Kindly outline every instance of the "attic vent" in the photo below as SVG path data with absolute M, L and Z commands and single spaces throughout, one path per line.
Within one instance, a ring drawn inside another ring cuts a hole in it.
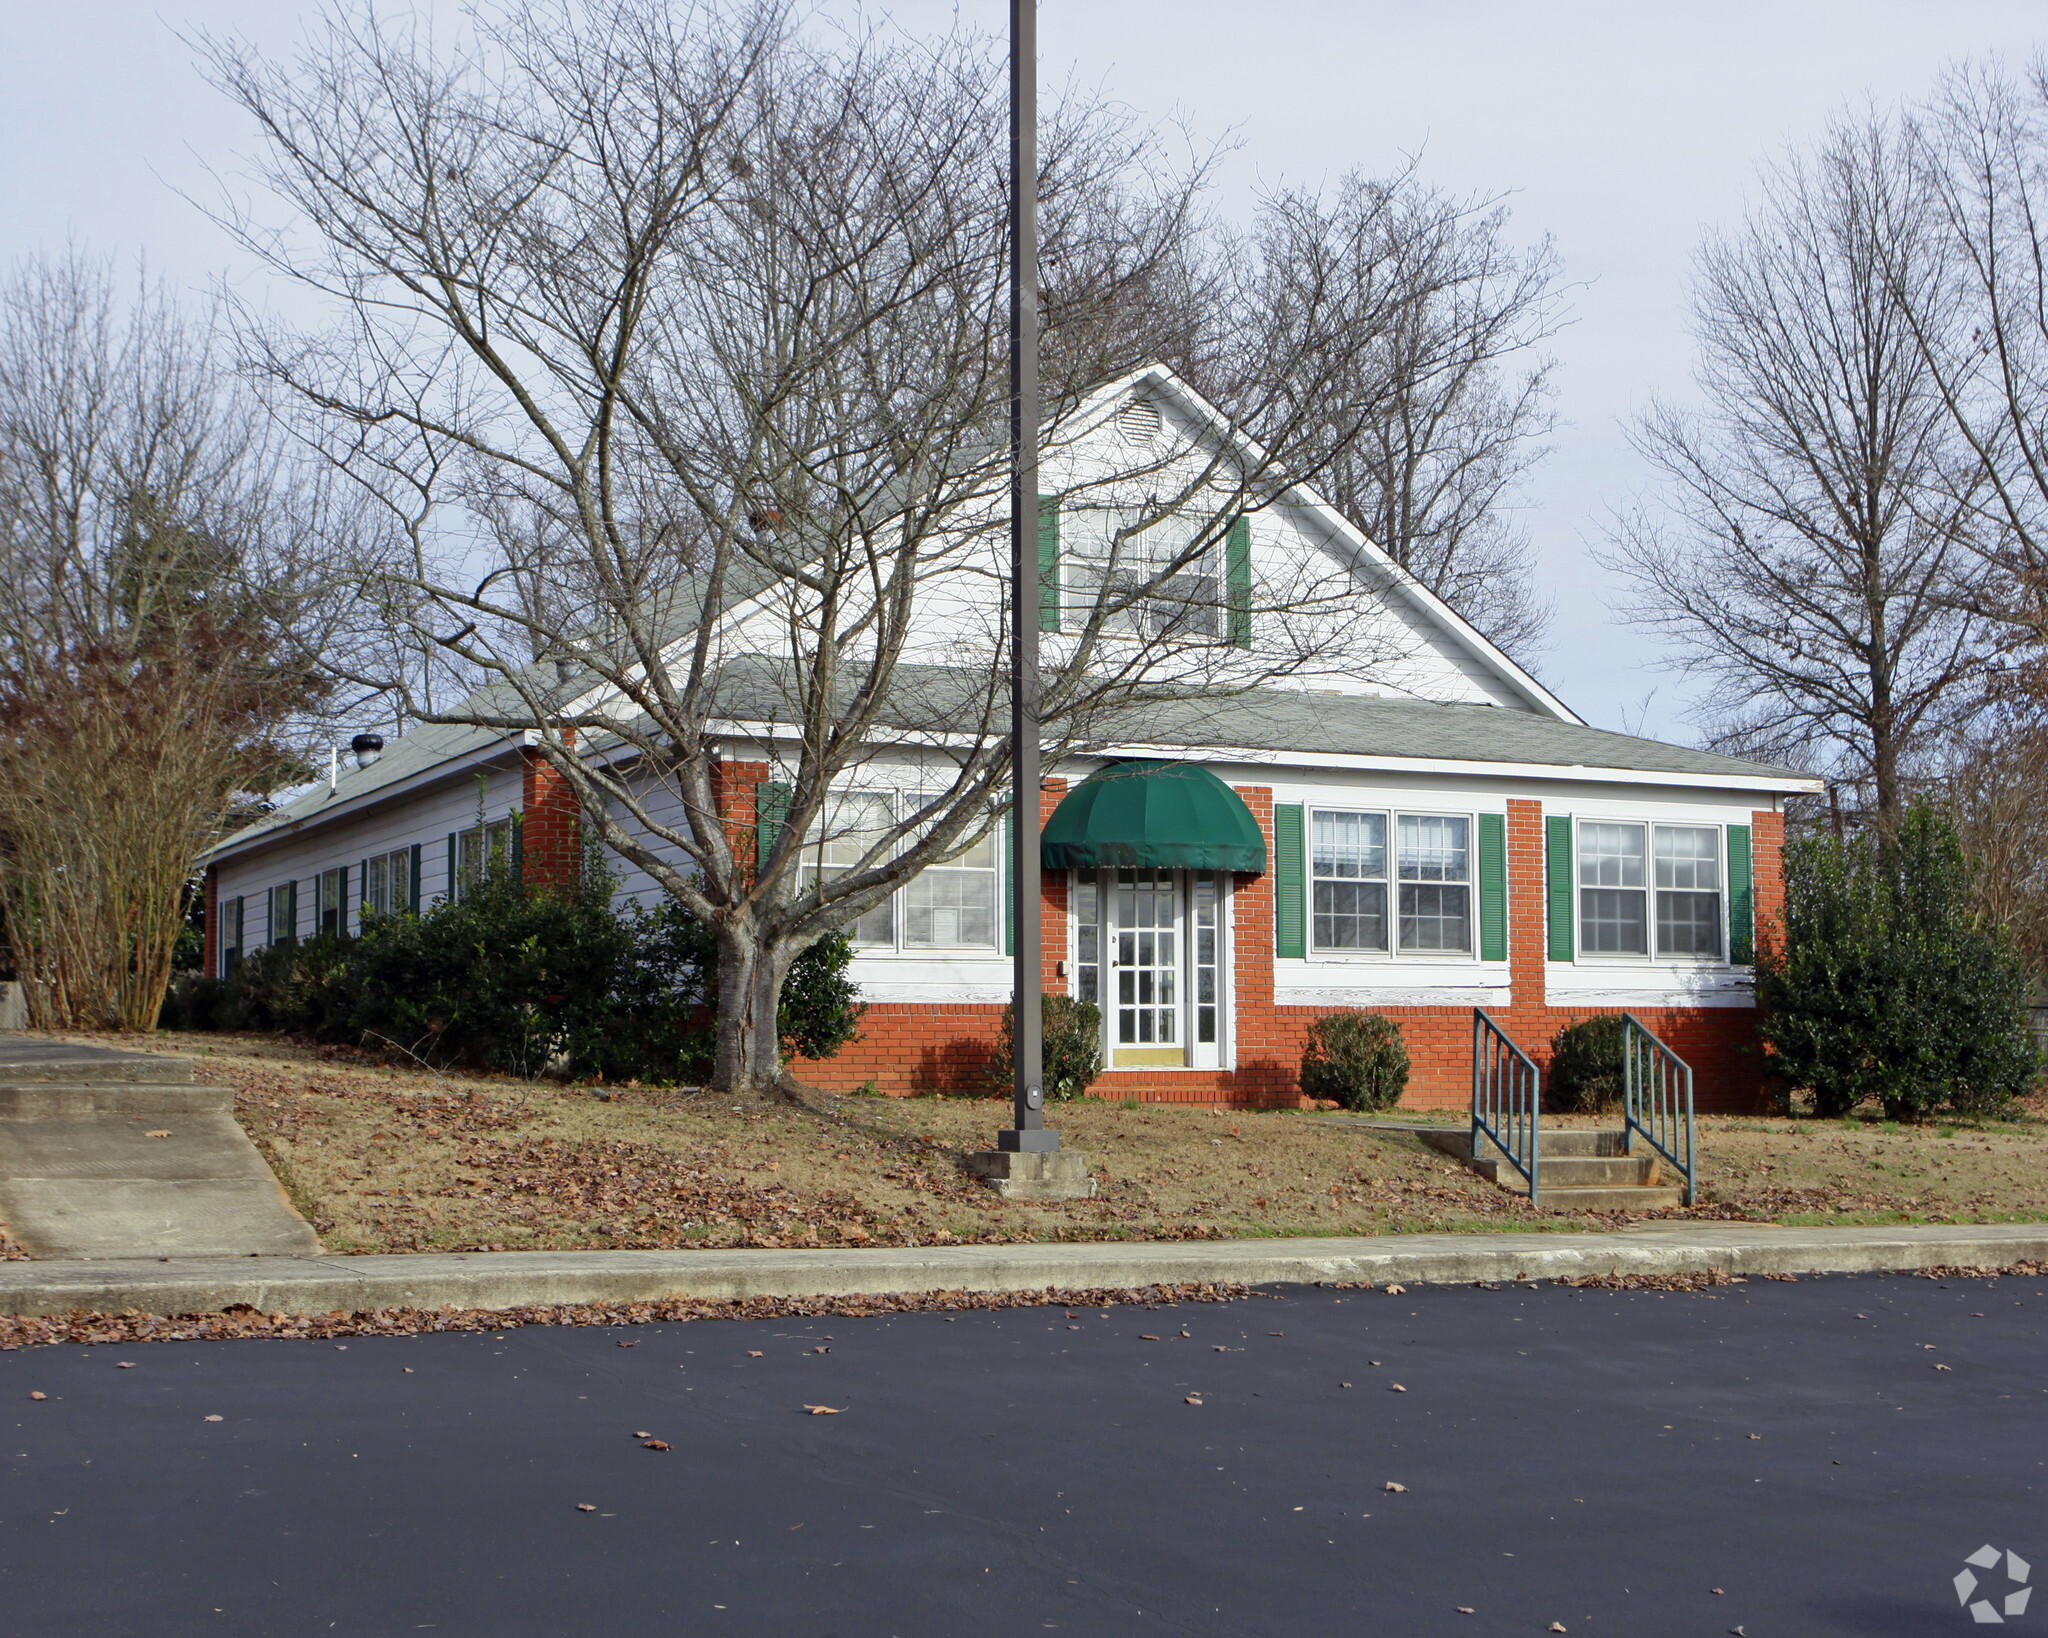
M 1157 404 L 1143 398 L 1133 398 L 1118 409 L 1116 417 L 1119 432 L 1126 441 L 1134 445 L 1149 446 L 1155 443 L 1161 430 L 1161 415 Z

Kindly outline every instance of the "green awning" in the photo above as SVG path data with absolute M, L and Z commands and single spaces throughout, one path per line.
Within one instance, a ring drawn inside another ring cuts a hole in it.
M 1041 859 L 1044 869 L 1159 868 L 1263 873 L 1267 862 L 1265 840 L 1257 822 L 1239 795 L 1208 769 L 1186 763 L 1130 761 L 1099 770 L 1068 793 L 1042 831 Z

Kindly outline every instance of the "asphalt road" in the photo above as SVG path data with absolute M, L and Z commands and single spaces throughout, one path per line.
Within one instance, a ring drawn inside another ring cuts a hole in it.
M 1575 1634 L 1912 1635 L 1976 1629 L 1951 1583 L 1986 1544 L 2048 1567 L 2048 1281 L 1844 1277 L 1676 1294 L 1512 1287 L 1383 1293 L 1302 1291 L 1230 1304 L 520 1331 L 474 1336 L 39 1348 L 1 1356 L 0 1631 L 7 1634 L 682 1635 L 1393 1634 Z M 1974 1573 L 1999 1607 L 2015 1589 L 2003 1561 Z M 2048 1596 L 2006 1625 L 2048 1629 Z

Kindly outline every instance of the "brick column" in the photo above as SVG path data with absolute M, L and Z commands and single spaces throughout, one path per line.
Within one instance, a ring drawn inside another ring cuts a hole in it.
M 1266 845 L 1268 868 L 1263 874 L 1239 872 L 1233 876 L 1232 913 L 1233 1089 L 1242 1102 L 1285 1098 L 1294 1091 L 1290 1053 L 1297 1057 L 1299 1025 L 1284 1025 L 1276 1010 L 1275 993 L 1273 791 L 1270 787 L 1233 787 L 1257 822 Z
M 522 749 L 521 869 L 527 883 L 573 888 L 580 876 L 580 804 L 568 780 L 534 747 Z M 572 731 L 564 731 L 564 738 L 573 744 Z
M 715 808 L 724 820 L 728 843 L 742 872 L 750 879 L 758 867 L 757 848 L 758 794 L 760 786 L 768 781 L 772 770 L 769 763 L 721 760 L 714 764 L 711 781 Z
M 1057 965 L 1068 958 L 1069 875 L 1065 870 L 1041 872 L 1040 934 L 1041 940 L 1041 989 L 1042 993 L 1071 994 L 1072 977 L 1061 978 Z M 1039 829 L 1041 833 L 1070 787 L 1065 777 L 1048 777 L 1042 780 L 1039 805 Z M 1002 868 L 1011 868 L 1007 860 Z
M 1510 798 L 1507 802 L 1508 934 L 1512 993 L 1511 1014 L 1530 1023 L 1516 1037 L 1532 1053 L 1539 1042 L 1548 1042 L 1546 1023 L 1547 893 L 1543 804 L 1536 800 Z
M 1768 935 L 1775 939 L 1784 904 L 1783 848 L 1784 820 L 1782 813 L 1753 811 L 1751 816 L 1755 930 L 1759 943 Z
M 219 975 L 220 929 L 219 875 L 217 865 L 208 865 L 204 877 L 204 921 L 202 969 L 205 976 L 212 977 Z

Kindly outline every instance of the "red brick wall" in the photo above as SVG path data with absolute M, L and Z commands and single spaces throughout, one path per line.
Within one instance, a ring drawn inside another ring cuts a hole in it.
M 527 882 L 574 886 L 580 874 L 580 803 L 571 785 L 535 747 L 522 750 L 522 787 L 520 840 L 522 873 Z
M 1237 875 L 1233 897 L 1236 1069 L 1227 1071 L 1129 1070 L 1105 1072 L 1094 1089 L 1101 1097 L 1248 1107 L 1298 1106 L 1295 1077 L 1310 1023 L 1328 1009 L 1275 1005 L 1272 876 Z M 880 1003 L 869 1007 L 860 1038 L 827 1063 L 799 1065 L 800 1073 L 826 1087 L 850 1090 L 870 1080 L 884 1093 L 971 1092 L 983 1086 L 1002 1006 Z M 1549 1005 L 1546 991 L 1547 915 L 1542 804 L 1513 798 L 1507 802 L 1510 1004 L 1492 1011 L 1503 1030 L 1547 1069 L 1552 1038 L 1565 1025 L 1612 1008 Z M 1694 1068 L 1697 1106 L 1703 1110 L 1750 1111 L 1762 1104 L 1758 1063 L 1750 1050 L 1756 1021 L 1753 1008 L 1678 1008 L 1631 1009 Z M 1470 1007 L 1383 1007 L 1401 1026 L 1413 1065 L 1405 1104 L 1422 1109 L 1469 1106 L 1472 1018 Z M 1782 907 L 1782 816 L 1760 811 L 1751 816 L 1759 928 Z M 1042 903 L 1046 989 L 1065 988 L 1053 965 L 1067 950 L 1065 876 L 1047 875 Z M 1264 831 L 1271 856 L 1273 795 L 1269 787 L 1236 788 Z M 1064 782 L 1050 782 L 1041 800 L 1042 822 L 1064 794 Z
M 208 865 L 204 877 L 204 898 L 203 973 L 210 977 L 219 976 L 220 929 L 219 882 L 218 866 Z

